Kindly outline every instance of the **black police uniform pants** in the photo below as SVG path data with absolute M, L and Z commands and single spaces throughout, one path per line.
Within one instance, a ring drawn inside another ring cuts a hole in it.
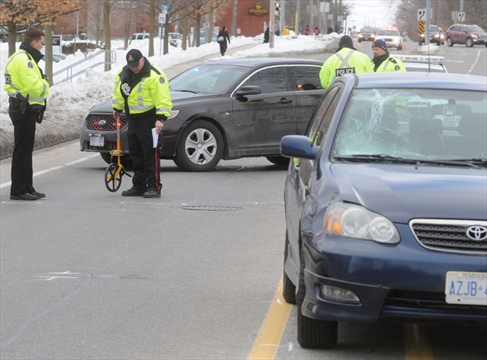
M 129 154 L 132 160 L 134 174 L 132 182 L 135 189 L 140 190 L 154 190 L 160 193 L 162 186 L 160 180 L 160 173 L 158 147 L 153 147 L 152 130 L 156 120 L 152 117 L 141 119 L 129 120 L 129 127 L 127 135 L 128 136 Z
M 14 127 L 14 149 L 12 157 L 11 174 L 11 186 L 10 195 L 14 196 L 18 196 L 35 191 L 33 184 L 33 172 L 32 157 L 33 153 L 36 127 L 36 121 L 39 115 L 27 109 L 26 114 L 21 114 L 19 107 L 10 103 L 9 110 L 9 115 Z

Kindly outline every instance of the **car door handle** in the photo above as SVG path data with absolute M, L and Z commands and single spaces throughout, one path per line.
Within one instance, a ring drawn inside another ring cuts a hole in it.
M 279 101 L 280 104 L 287 104 L 292 103 L 292 100 L 288 100 L 285 98 L 281 98 Z

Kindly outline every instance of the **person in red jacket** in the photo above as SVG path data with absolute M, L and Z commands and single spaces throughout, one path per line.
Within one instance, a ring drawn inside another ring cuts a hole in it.
M 226 30 L 226 26 L 222 26 L 222 27 L 218 34 L 217 41 L 219 43 L 221 55 L 224 56 L 227 49 L 227 39 L 228 41 L 228 45 L 230 42 L 230 40 L 228 31 Z

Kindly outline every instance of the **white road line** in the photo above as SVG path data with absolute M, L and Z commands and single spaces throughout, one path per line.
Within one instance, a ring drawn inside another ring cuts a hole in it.
M 476 59 L 467 73 L 467 75 L 471 75 L 471 73 L 476 65 L 480 57 L 481 53 L 481 52 L 479 49 L 477 56 L 477 58 Z
M 71 162 L 67 163 L 63 165 L 54 167 L 37 172 L 33 174 L 33 177 L 36 177 L 57 170 L 64 168 L 66 166 L 70 166 L 74 164 L 82 162 L 94 157 L 98 156 L 98 154 L 93 154 L 84 158 Z M 11 181 L 10 181 L 0 185 L 0 189 L 7 187 L 11 185 Z

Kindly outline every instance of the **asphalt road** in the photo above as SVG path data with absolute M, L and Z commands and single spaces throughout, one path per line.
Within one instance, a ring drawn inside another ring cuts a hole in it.
M 215 171 L 210 173 L 187 173 L 179 171 L 171 161 L 161 161 L 163 190 L 161 199 L 124 198 L 120 196 L 121 190 L 130 187 L 130 178 L 124 176 L 120 192 L 109 193 L 104 185 L 105 164 L 97 154 L 79 152 L 78 141 L 34 152 L 35 187 L 48 197 L 35 202 L 9 201 L 10 159 L 0 161 L 0 359 L 242 359 L 251 358 L 253 346 L 265 333 L 284 332 L 277 343 L 260 343 L 265 347 L 276 350 L 278 359 L 485 359 L 487 352 L 486 327 L 472 324 L 406 325 L 382 322 L 375 324 L 340 324 L 338 346 L 331 351 L 303 350 L 296 342 L 296 307 L 289 307 L 289 318 L 284 317 L 283 328 L 275 318 L 265 319 L 272 306 L 286 307 L 281 300 L 273 301 L 282 273 L 285 226 L 283 207 L 283 187 L 286 171 L 261 158 L 222 161 Z M 449 72 L 476 73 L 482 60 L 485 74 L 485 48 L 454 47 L 443 47 Z M 364 51 L 370 50 L 370 43 L 357 45 Z

